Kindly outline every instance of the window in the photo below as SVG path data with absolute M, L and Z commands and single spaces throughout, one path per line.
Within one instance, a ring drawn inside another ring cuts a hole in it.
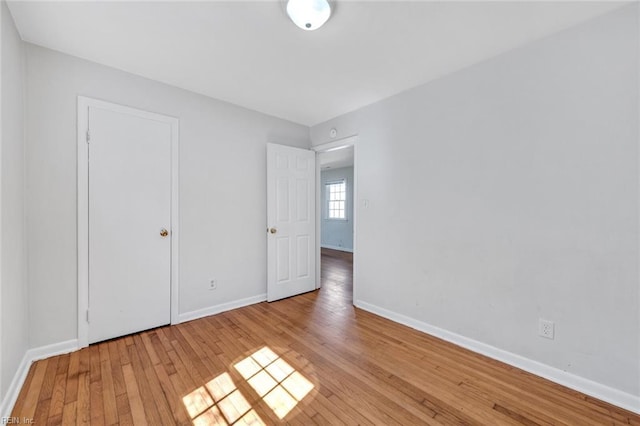
M 326 218 L 331 219 L 339 219 L 346 220 L 346 183 L 344 179 L 340 181 L 332 182 L 326 184 L 327 205 Z

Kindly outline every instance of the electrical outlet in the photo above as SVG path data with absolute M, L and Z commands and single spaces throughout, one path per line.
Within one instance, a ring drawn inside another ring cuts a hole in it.
M 215 279 L 211 279 L 209 285 L 209 290 L 213 290 L 217 289 L 217 280 Z
M 541 318 L 539 319 L 539 323 L 538 332 L 539 336 L 544 337 L 550 339 L 554 339 L 554 333 L 555 325 L 553 321 L 545 320 Z

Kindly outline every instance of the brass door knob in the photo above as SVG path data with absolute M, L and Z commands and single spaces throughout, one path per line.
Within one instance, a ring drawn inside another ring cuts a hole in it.
M 161 237 L 165 237 L 168 236 L 168 232 L 167 229 L 163 229 L 165 228 L 161 229 L 160 234 Z
M 272 227 L 272 228 L 269 229 L 269 231 L 271 234 L 275 234 L 277 231 L 277 229 Z

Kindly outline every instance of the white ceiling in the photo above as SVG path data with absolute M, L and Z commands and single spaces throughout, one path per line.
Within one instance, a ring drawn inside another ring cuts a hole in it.
M 399 1 L 375 2 L 337 1 L 334 14 L 325 26 L 316 31 L 302 31 L 287 19 L 282 1 L 241 2 L 99 2 L 13 1 L 9 6 L 23 40 L 302 124 L 313 125 L 387 97 L 558 31 L 618 7 L 620 3 L 603 2 L 403 2 Z

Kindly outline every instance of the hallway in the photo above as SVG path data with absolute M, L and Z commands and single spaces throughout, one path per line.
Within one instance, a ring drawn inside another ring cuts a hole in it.
M 321 293 L 323 297 L 328 297 L 332 304 L 351 306 L 353 301 L 353 254 L 330 249 L 321 248 Z

